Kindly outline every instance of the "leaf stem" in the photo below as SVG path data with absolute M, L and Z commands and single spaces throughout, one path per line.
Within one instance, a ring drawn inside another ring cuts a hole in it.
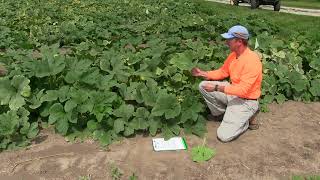
M 202 146 L 204 146 L 206 142 L 206 136 L 205 134 L 203 141 Z

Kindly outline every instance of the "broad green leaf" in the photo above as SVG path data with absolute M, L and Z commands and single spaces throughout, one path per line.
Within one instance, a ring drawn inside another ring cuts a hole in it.
M 99 122 L 101 122 L 102 121 L 104 117 L 108 117 L 111 113 L 112 115 L 113 110 L 112 107 L 106 105 L 100 104 L 96 104 L 98 105 L 95 105 L 93 109 L 93 113 L 98 121 Z
M 301 96 L 302 100 L 305 102 L 310 102 L 312 98 L 312 94 L 310 92 L 306 91 L 304 91 Z
M 110 69 L 110 63 L 109 59 L 101 59 L 100 62 L 100 69 L 104 71 L 109 71 Z
M 66 115 L 66 119 L 70 122 L 76 124 L 78 121 L 78 113 L 75 111 L 69 111 L 71 112 L 67 112 Z
M 40 107 L 39 111 L 40 109 L 40 116 L 42 117 L 46 117 L 50 115 L 50 109 L 53 104 L 53 102 L 47 102 L 43 103 L 43 105 L 44 106 Z
M 61 103 L 64 102 L 70 98 L 69 95 L 69 91 L 70 87 L 68 86 L 63 86 L 58 90 L 59 92 L 59 100 Z
M 65 112 L 69 112 L 72 111 L 76 106 L 77 108 L 77 103 L 71 99 L 72 100 L 68 100 L 65 104 L 64 108 Z
M 148 128 L 149 124 L 146 118 L 138 117 L 134 117 L 136 118 L 133 118 L 130 122 L 131 127 L 135 129 L 136 130 L 143 130 Z
M 0 78 L 0 99 L 1 105 L 5 105 L 9 104 L 9 103 L 11 96 L 13 96 L 16 92 L 15 88 L 11 86 L 11 81 L 6 77 L 4 78 Z
M 149 131 L 152 136 L 155 136 L 157 133 L 158 129 L 161 129 L 162 125 L 161 126 L 161 121 L 160 119 L 156 117 L 152 117 L 149 121 Z
M 20 130 L 20 133 L 23 134 L 27 134 L 29 130 L 30 126 L 30 123 L 27 121 L 23 121 L 23 122 L 19 124 L 22 126 Z
M 57 120 L 55 127 L 58 132 L 59 133 L 63 135 L 66 135 L 68 131 L 69 127 L 68 119 L 61 119 Z
M 273 95 L 266 95 L 265 97 L 264 95 L 263 101 L 267 103 L 272 103 L 274 99 Z
M 90 131 L 94 131 L 98 129 L 98 124 L 95 120 L 91 120 L 87 122 L 87 127 Z
M 148 118 L 150 113 L 149 112 L 146 108 L 142 107 L 138 107 L 140 108 L 137 108 L 135 113 L 134 114 L 135 117 L 144 118 Z
M 111 59 L 114 58 L 115 58 L 120 61 L 120 58 L 116 52 L 113 51 L 115 50 L 110 50 L 112 51 L 103 51 L 103 52 L 100 58 L 99 57 L 100 63 L 100 69 L 104 71 L 108 71 L 107 72 L 111 70 Z
M 103 75 L 98 77 L 97 78 L 97 83 L 96 85 L 99 90 L 110 90 L 110 88 L 115 87 L 117 87 L 118 83 L 114 78 L 113 80 L 113 75 Z
M 152 115 L 156 116 L 160 116 L 165 115 L 166 120 L 167 119 L 170 119 L 176 117 L 180 114 L 181 108 L 181 107 L 175 96 L 171 94 L 160 94 L 160 95 L 157 100 L 156 104 L 152 110 Z
M 80 140 L 80 142 L 82 142 L 87 139 L 92 137 L 92 132 L 91 132 L 86 129 L 81 131 L 75 130 L 74 130 L 66 135 L 65 137 L 66 141 L 74 143 L 76 143 L 76 140 Z
M 277 57 L 284 59 L 286 55 L 287 54 L 283 51 L 279 51 L 279 52 L 274 51 L 273 54 Z
M 275 98 L 277 102 L 277 103 L 281 104 L 285 102 L 286 98 L 283 94 L 277 94 L 279 95 L 275 96 Z
M 196 121 L 198 118 L 198 114 L 204 110 L 205 108 L 201 102 L 195 97 L 190 94 L 191 95 L 187 95 L 187 96 L 184 100 L 181 105 L 181 122 L 185 123 L 188 119 L 192 119 L 194 121 Z
M 124 61 L 123 61 L 118 53 L 114 50 L 109 50 L 111 51 L 105 52 L 103 54 L 104 60 L 100 61 L 100 68 L 105 71 L 106 71 L 111 75 L 117 80 L 120 82 L 127 82 L 128 78 L 133 71 L 128 67 L 129 66 L 124 65 Z M 109 61 L 110 65 L 110 69 L 108 66 L 108 63 L 104 61 Z
M 78 110 L 80 113 L 84 113 L 88 112 L 92 113 L 94 106 L 94 101 L 92 99 L 88 99 L 88 100 L 84 102 L 84 103 L 79 106 L 78 105 Z
M 145 81 L 149 79 L 153 79 L 157 77 L 158 76 L 155 76 L 154 72 L 148 71 L 150 70 L 144 70 L 140 69 L 133 74 L 140 77 L 140 80 Z
M 31 101 L 30 99 L 31 105 L 28 106 L 32 109 L 36 109 L 41 106 L 42 102 L 41 99 L 43 95 L 44 89 L 41 90 L 36 94 L 33 95 Z
M 192 155 L 192 160 L 196 162 L 202 162 L 210 160 L 211 158 L 215 156 L 216 152 L 215 149 L 212 149 L 205 146 L 199 146 L 192 148 L 191 157 Z
M 65 57 L 59 54 L 57 45 L 54 45 L 50 47 L 46 46 L 41 47 L 40 49 L 42 57 L 40 60 L 36 60 L 31 64 L 34 66 L 29 67 L 30 69 L 30 71 L 35 72 L 35 76 L 41 78 L 43 77 L 55 75 L 63 71 L 65 67 Z
M 148 79 L 146 83 L 146 87 L 141 87 L 140 93 L 138 94 L 141 94 L 143 101 L 145 105 L 153 107 L 156 103 L 157 97 L 157 95 L 159 88 L 156 87 L 158 86 L 157 82 L 151 79 Z
M 293 89 L 292 89 L 290 84 L 287 83 L 281 86 L 281 87 L 285 92 L 285 96 L 287 97 L 291 97 L 293 93 Z
M 284 44 L 284 41 L 282 40 L 277 39 L 273 39 L 270 43 L 272 43 L 270 45 L 271 47 L 276 49 L 279 48 L 283 48 Z
M 99 131 L 95 131 L 94 134 L 94 136 L 98 139 L 102 146 L 106 146 L 110 144 L 111 144 L 112 140 L 111 136 L 109 132 Z
M 136 100 L 137 96 L 137 88 L 139 85 L 140 87 L 142 83 L 138 83 L 132 82 L 131 81 L 130 86 L 126 87 L 125 85 L 124 90 L 124 94 L 123 92 L 125 100 Z
M 198 116 L 198 118 L 196 122 L 194 122 L 194 124 L 192 126 L 192 133 L 200 137 L 203 137 L 205 133 L 207 133 L 206 119 L 202 116 Z
M 9 104 L 10 109 L 13 110 L 17 110 L 21 107 L 26 104 L 24 99 L 21 95 L 17 94 L 16 95 L 11 97 Z
M 143 97 L 141 91 L 144 87 L 145 88 L 147 87 L 142 83 L 140 83 L 137 87 L 136 91 L 136 95 L 135 100 L 139 103 L 143 103 L 144 102 Z
M 31 89 L 29 85 L 30 81 L 30 80 L 20 75 L 16 76 L 14 76 L 11 82 L 12 86 L 15 87 L 19 95 L 23 96 L 24 97 L 29 97 L 31 94 Z
M 69 71 L 64 78 L 67 83 L 71 84 L 75 83 L 75 82 L 80 80 L 80 76 L 82 75 L 82 72 L 73 71 Z
M 94 57 L 98 55 L 99 54 L 95 49 L 91 49 L 89 53 L 90 55 Z
M 0 115 L 0 137 L 11 135 L 15 133 L 16 132 L 19 125 L 19 118 L 15 111 L 8 111 L 8 112 L 1 114 Z
M 66 114 L 62 105 L 63 104 L 57 103 L 53 104 L 49 110 L 49 114 L 50 114 L 48 122 L 50 123 L 48 124 L 52 124 L 56 122 L 57 121 L 64 120 L 68 121 L 67 117 L 66 119 Z
M 308 81 L 303 79 L 298 79 L 300 80 L 296 80 L 292 86 L 295 90 L 299 92 L 303 91 L 308 88 L 309 83 Z
M 310 67 L 318 71 L 320 70 L 320 63 L 318 59 L 317 58 L 313 58 L 315 59 L 312 59 L 309 65 Z
M 183 124 L 183 130 L 185 134 L 191 135 L 192 133 L 194 122 L 191 120 L 189 120 L 184 123 Z
M 55 90 L 47 90 L 45 95 L 43 95 L 40 99 L 41 102 L 49 101 L 53 101 L 57 100 L 60 94 L 59 95 L 59 91 Z
M 125 121 L 123 119 L 119 118 L 120 119 L 116 119 L 114 122 L 114 129 L 116 133 L 120 133 L 120 132 L 124 131 Z
M 192 58 L 189 53 L 180 53 L 176 54 L 172 59 L 171 57 L 170 63 L 175 66 L 181 70 L 186 70 L 190 71 L 194 66 L 194 64 L 192 62 Z
M 156 75 L 160 76 L 162 74 L 163 70 L 158 67 L 157 67 L 156 71 Z
M 90 66 L 91 66 L 92 62 L 89 60 L 79 60 L 74 58 L 69 60 L 69 65 L 68 65 L 69 70 L 64 79 L 68 83 L 73 83 L 81 80 L 81 76 L 86 72 L 88 71 Z
M 163 71 L 163 75 L 168 78 L 169 78 L 174 75 L 179 71 L 177 67 L 175 66 L 166 66 L 164 70 Z
M 83 102 L 87 101 L 88 97 L 89 99 L 89 95 L 90 91 L 87 89 L 77 89 L 72 87 L 69 92 L 70 97 L 74 102 L 78 104 L 82 104 Z
M 38 123 L 37 122 L 33 122 L 30 126 L 29 131 L 28 129 L 27 137 L 31 139 L 36 137 L 39 132 L 38 125 Z
M 134 111 L 134 106 L 130 104 L 129 105 L 125 104 L 122 104 L 119 108 L 113 111 L 113 113 L 116 117 L 125 118 L 123 119 L 127 120 L 133 115 Z
M 29 119 L 30 112 L 26 109 L 23 107 L 21 108 L 19 108 L 17 112 L 17 114 L 19 117 L 20 121 L 28 121 Z
M 177 135 L 179 135 L 180 131 L 180 126 L 177 124 L 164 124 L 162 128 L 162 133 L 164 137 L 165 140 L 169 140 L 168 139 Z
M 99 82 L 97 81 L 101 78 L 98 77 L 103 76 L 99 73 L 99 69 L 97 68 L 91 68 L 81 76 L 81 82 L 83 82 L 90 85 L 98 84 Z
M 180 73 L 175 74 L 172 78 L 173 80 L 177 82 L 181 82 L 183 77 Z
M 136 53 L 135 53 L 130 56 L 129 55 L 127 62 L 128 60 L 128 65 L 133 65 L 143 60 L 144 58 L 144 53 L 138 52 Z
M 310 91 L 313 96 L 320 96 L 320 80 L 318 79 L 314 80 L 312 80 L 311 83 Z
M 154 89 L 153 91 L 150 87 L 150 89 L 148 88 L 144 88 L 140 90 L 142 97 L 143 101 L 145 104 L 145 105 L 153 107 L 156 103 L 157 97 L 157 93 L 155 92 L 158 92 Z
M 278 65 L 278 66 L 274 68 L 274 72 L 280 79 L 284 78 L 288 75 L 289 71 L 288 66 L 281 64 Z
M 125 129 L 123 134 L 125 135 L 123 136 L 129 136 L 133 135 L 135 131 L 134 127 L 132 127 L 129 125 L 130 126 L 125 126 Z

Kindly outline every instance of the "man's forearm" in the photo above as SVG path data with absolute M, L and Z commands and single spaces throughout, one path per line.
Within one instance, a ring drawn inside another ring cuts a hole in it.
M 207 79 L 212 80 L 220 80 L 224 79 L 229 76 L 229 75 L 222 70 L 221 69 L 217 69 L 217 70 L 208 71 L 206 72 L 207 74 Z
M 208 79 L 208 72 L 206 71 L 202 71 L 201 73 L 201 77 L 202 77 L 206 79 Z

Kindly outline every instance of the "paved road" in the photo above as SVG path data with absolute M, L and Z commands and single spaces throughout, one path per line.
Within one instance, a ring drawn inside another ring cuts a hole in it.
M 280 12 L 295 14 L 304 15 L 312 16 L 316 16 L 320 17 L 320 10 L 318 9 L 311 9 L 299 8 L 291 7 L 281 6 Z M 208 0 L 210 1 L 217 2 L 221 3 L 230 4 L 230 0 Z M 262 4 L 259 8 L 271 10 L 273 10 L 273 6 L 263 5 Z M 247 3 L 240 3 L 240 6 L 251 6 Z

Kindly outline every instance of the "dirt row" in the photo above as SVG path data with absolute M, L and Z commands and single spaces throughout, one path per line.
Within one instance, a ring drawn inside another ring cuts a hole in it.
M 282 105 L 274 104 L 270 105 L 270 112 L 258 114 L 261 126 L 259 130 L 246 132 L 236 140 L 229 143 L 223 143 L 217 140 L 216 133 L 219 122 L 208 122 L 207 146 L 216 149 L 217 155 L 206 163 L 196 163 L 191 160 L 190 153 L 192 147 L 202 144 L 203 139 L 192 135 L 186 137 L 189 149 L 185 151 L 154 152 L 151 143 L 152 137 L 140 135 L 113 144 L 107 149 L 101 149 L 97 143 L 89 140 L 82 143 L 68 143 L 62 136 L 54 134 L 52 130 L 44 130 L 29 149 L 0 153 L 0 180 L 7 180 L 33 180 L 37 179 L 54 180 L 77 180 L 82 177 L 91 177 L 91 180 L 113 179 L 118 174 L 121 179 L 128 179 L 133 173 L 141 180 L 196 180 L 233 179 L 239 180 L 258 179 L 288 179 L 294 175 L 320 175 L 320 102 L 307 104 L 297 102 L 288 102 Z

